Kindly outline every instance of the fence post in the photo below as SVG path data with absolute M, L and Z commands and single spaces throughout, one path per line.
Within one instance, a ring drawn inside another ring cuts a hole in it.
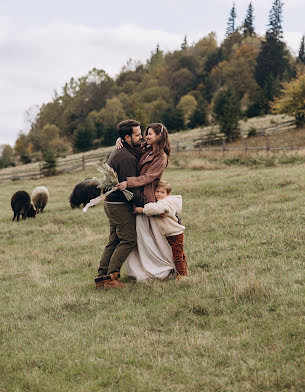
M 177 154 L 179 151 L 179 141 L 177 141 L 176 150 Z
M 222 142 L 222 151 L 224 155 L 225 149 L 225 137 Z
M 85 170 L 85 157 L 83 153 L 82 158 L 82 170 Z
M 43 177 L 42 176 L 42 168 L 41 161 L 39 161 L 39 178 Z
M 291 137 L 290 144 L 290 149 L 292 152 L 293 148 L 293 142 Z
M 269 140 L 267 137 L 266 146 L 266 151 L 267 153 L 270 149 Z
M 244 147 L 246 154 L 247 152 L 247 138 L 245 138 L 244 141 Z

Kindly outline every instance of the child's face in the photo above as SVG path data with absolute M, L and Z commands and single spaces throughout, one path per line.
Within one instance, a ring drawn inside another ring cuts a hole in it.
M 164 199 L 167 195 L 168 197 L 167 189 L 164 187 L 157 187 L 155 191 L 155 197 L 157 201 L 160 200 Z

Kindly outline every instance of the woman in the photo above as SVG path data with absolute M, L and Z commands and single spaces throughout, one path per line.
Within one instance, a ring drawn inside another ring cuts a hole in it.
M 137 231 L 137 248 L 129 256 L 126 261 L 126 270 L 127 274 L 134 277 L 138 280 L 145 280 L 151 278 L 155 278 L 164 279 L 175 270 L 171 249 L 167 241 L 161 234 L 156 224 L 154 217 L 147 217 L 144 215 L 137 215 L 136 219 Z M 146 203 L 156 201 L 155 194 L 156 184 L 161 178 L 166 167 L 167 167 L 171 149 L 167 129 L 162 123 L 152 123 L 147 126 L 145 134 L 148 148 L 141 157 L 139 163 L 140 173 L 138 177 L 128 177 L 126 181 L 118 184 L 118 188 L 122 190 L 127 188 L 143 187 L 143 192 Z

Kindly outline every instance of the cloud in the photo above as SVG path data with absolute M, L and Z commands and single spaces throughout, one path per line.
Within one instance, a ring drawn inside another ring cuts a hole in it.
M 40 105 L 51 100 L 54 90 L 59 90 L 72 77 L 77 78 L 84 75 L 91 69 L 95 67 L 104 70 L 114 77 L 129 58 L 136 60 L 145 61 L 158 42 L 162 50 L 169 51 L 180 48 L 184 35 L 130 24 L 115 27 L 99 28 L 90 27 L 80 24 L 71 24 L 58 20 L 54 20 L 46 25 L 20 28 L 9 19 L 0 19 L 0 86 L 1 94 L 0 117 L 0 144 L 7 143 L 13 144 L 19 132 L 25 129 L 24 114 L 27 109 L 36 104 Z M 302 36 L 297 33 L 285 33 L 290 46 L 296 49 Z M 186 32 L 189 42 L 193 42 L 208 34 L 210 30 L 198 32 Z M 223 32 L 217 32 L 219 38 L 223 39 Z
M 134 26 L 124 26 L 114 29 L 95 29 L 80 25 L 72 25 L 57 21 L 44 26 L 37 27 L 23 31 L 17 29 L 7 20 L 5 24 L 1 23 L 0 40 L 0 56 L 2 60 L 0 66 L 0 85 L 1 93 L 0 120 L 0 143 L 13 143 L 20 131 L 24 126 L 23 119 L 25 111 L 34 104 L 41 104 L 51 99 L 54 89 L 59 89 L 72 77 L 79 77 L 85 74 L 94 67 L 104 69 L 113 76 L 118 73 L 121 67 L 130 57 L 144 61 L 158 42 L 169 50 L 174 48 L 182 39 L 179 35 L 171 34 L 160 31 L 144 30 Z
M 54 90 L 59 89 L 72 77 L 76 78 L 85 74 L 94 67 L 103 69 L 112 76 L 116 75 L 129 58 L 136 60 L 145 61 L 158 42 L 162 50 L 168 51 L 179 48 L 184 36 L 182 35 L 159 30 L 146 29 L 133 25 L 125 25 L 114 28 L 94 28 L 82 25 L 73 25 L 58 21 L 54 21 L 45 26 L 40 26 L 25 30 L 19 30 L 7 21 L 4 29 L 0 30 L 0 57 L 5 60 L 0 63 L 0 80 L 1 96 L 4 97 L 0 109 L 0 143 L 13 143 L 17 136 L 18 132 L 24 128 L 24 112 L 32 105 L 50 101 Z M 199 39 L 199 33 L 189 33 L 189 40 Z

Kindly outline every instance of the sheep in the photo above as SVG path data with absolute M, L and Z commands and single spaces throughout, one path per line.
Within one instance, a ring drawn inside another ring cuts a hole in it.
M 36 214 L 37 213 L 41 212 L 42 213 L 48 201 L 49 195 L 48 189 L 44 186 L 39 186 L 34 189 L 31 196 L 32 202 L 36 210 Z
M 19 216 L 22 215 L 22 219 L 26 219 L 26 217 L 30 217 L 35 218 L 36 212 L 31 203 L 29 194 L 25 191 L 18 191 L 13 194 L 13 195 L 11 199 L 11 206 L 14 213 L 14 216 L 12 221 L 14 221 L 17 216 L 17 223 L 19 220 Z
M 77 207 L 78 209 L 81 204 L 85 206 L 90 200 L 100 196 L 101 192 L 101 189 L 96 187 L 101 183 L 95 178 L 88 178 L 81 182 L 75 185 L 75 186 L 70 196 L 70 204 L 73 209 Z

